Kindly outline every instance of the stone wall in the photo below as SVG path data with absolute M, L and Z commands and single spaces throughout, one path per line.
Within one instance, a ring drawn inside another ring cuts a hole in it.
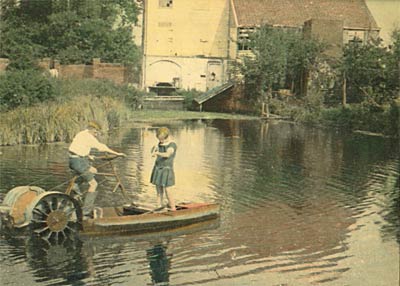
M 155 96 L 151 97 L 145 97 L 143 100 L 142 108 L 146 110 L 152 109 L 167 110 L 184 110 L 184 98 L 181 96 Z

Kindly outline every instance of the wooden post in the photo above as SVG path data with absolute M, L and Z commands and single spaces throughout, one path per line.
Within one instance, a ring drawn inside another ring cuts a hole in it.
M 342 104 L 344 108 L 346 107 L 347 103 L 347 81 L 345 72 L 344 71 L 343 78 L 342 95 Z

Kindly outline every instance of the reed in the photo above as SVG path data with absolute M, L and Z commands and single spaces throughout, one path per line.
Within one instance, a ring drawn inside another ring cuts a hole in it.
M 89 120 L 95 119 L 100 122 L 105 130 L 119 126 L 122 122 L 130 119 L 131 113 L 123 102 L 110 97 L 82 96 L 76 96 L 74 98 L 60 102 L 50 102 L 28 107 L 20 107 L 0 115 L 0 145 L 31 144 L 35 144 L 55 142 L 69 142 L 77 132 L 84 128 Z

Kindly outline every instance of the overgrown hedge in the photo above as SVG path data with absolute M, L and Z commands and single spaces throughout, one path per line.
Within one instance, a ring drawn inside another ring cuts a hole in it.
M 130 119 L 131 111 L 136 109 L 140 105 L 143 93 L 127 85 L 116 85 L 110 81 L 89 79 L 85 80 L 58 80 L 47 76 L 38 71 L 25 70 L 6 73 L 0 77 L 0 101 L 1 105 L 0 128 L 0 145 L 31 144 L 65 141 L 69 141 L 76 132 L 85 126 L 88 120 L 96 119 L 101 122 L 104 127 L 111 128 L 118 126 L 124 121 Z
M 40 71 L 29 69 L 31 70 L 16 70 L 7 72 L 0 76 L 0 111 L 2 112 L 13 109 L 19 106 L 31 106 L 37 103 L 53 100 L 60 95 L 59 93 L 56 80 L 45 76 Z
M 118 85 L 108 80 L 97 80 L 93 79 L 75 80 L 59 80 L 51 77 L 38 70 L 16 70 L 12 71 L 8 71 L 0 76 L 0 112 L 12 110 L 18 107 L 28 107 L 39 103 L 55 101 L 62 102 L 69 100 L 79 96 L 95 96 L 97 97 L 108 96 L 122 100 L 130 107 L 136 108 L 140 103 L 143 93 L 134 88 L 127 85 Z
M 391 104 L 384 105 L 377 109 L 365 104 L 355 104 L 349 105 L 345 108 L 341 107 L 343 106 L 327 108 L 322 105 L 313 104 L 311 109 L 306 100 L 296 104 L 291 104 L 275 99 L 271 100 L 271 109 L 273 113 L 288 117 L 297 122 L 314 125 L 332 126 L 352 130 L 359 130 L 383 134 L 394 137 L 400 137 L 400 102 L 392 101 Z

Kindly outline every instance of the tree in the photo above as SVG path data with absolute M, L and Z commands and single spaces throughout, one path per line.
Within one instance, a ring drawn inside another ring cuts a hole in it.
M 0 57 L 10 58 L 13 63 L 15 55 L 24 55 L 30 59 L 23 59 L 30 65 L 34 59 L 48 57 L 59 60 L 63 63 L 88 63 L 95 57 L 109 62 L 134 63 L 138 62 L 138 48 L 134 45 L 131 26 L 137 21 L 138 8 L 134 1 L 126 0 L 43 0 L 39 1 L 19 0 L 3 0 L 1 7 L 2 20 L 0 30 L 3 39 L 0 45 Z M 21 63 L 14 66 L 22 67 Z
M 271 97 L 273 90 L 286 87 L 289 85 L 293 86 L 295 81 L 301 81 L 303 71 L 309 68 L 315 61 L 318 55 L 322 52 L 324 45 L 316 40 L 308 40 L 303 38 L 300 32 L 292 30 L 286 30 L 264 25 L 250 38 L 250 46 L 252 50 L 252 56 L 244 58 L 241 68 L 241 73 L 243 74 L 248 96 L 266 101 Z
M 381 46 L 379 40 L 373 40 L 365 44 L 356 42 L 352 42 L 345 46 L 343 58 L 340 68 L 346 79 L 346 91 L 347 97 L 350 103 L 363 103 L 374 109 L 380 109 L 382 104 L 390 102 L 395 96 L 399 87 L 398 80 L 398 54 L 396 40 L 394 43 L 394 48 L 392 52 L 385 47 Z

